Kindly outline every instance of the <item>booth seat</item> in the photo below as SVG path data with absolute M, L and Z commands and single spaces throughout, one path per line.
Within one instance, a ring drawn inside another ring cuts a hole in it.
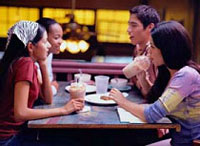
M 52 63 L 53 71 L 54 75 L 58 74 L 59 73 L 66 73 L 66 80 L 69 81 L 73 79 L 73 75 L 76 73 L 79 73 L 80 68 L 81 69 L 83 73 L 87 73 L 93 75 L 106 75 L 111 76 L 111 75 L 115 77 L 123 76 L 123 74 L 122 69 L 128 64 L 124 63 L 100 63 L 82 62 L 78 62 L 69 60 L 59 59 L 54 59 Z

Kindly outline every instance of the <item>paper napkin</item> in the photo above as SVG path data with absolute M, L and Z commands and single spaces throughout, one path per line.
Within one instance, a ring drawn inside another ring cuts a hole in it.
M 137 123 L 144 123 L 144 122 L 129 112 L 128 112 L 125 110 L 119 107 L 117 109 L 119 115 L 120 121 L 121 122 Z

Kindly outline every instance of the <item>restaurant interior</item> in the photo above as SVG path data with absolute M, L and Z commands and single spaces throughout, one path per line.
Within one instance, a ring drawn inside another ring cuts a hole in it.
M 64 42 L 61 48 L 61 53 L 58 55 L 54 55 L 54 59 L 60 59 L 75 60 L 91 62 L 102 62 L 125 63 L 131 62 L 132 56 L 132 46 L 130 43 L 127 31 L 129 15 L 129 9 L 134 6 L 140 4 L 147 4 L 156 8 L 160 15 L 162 20 L 176 20 L 182 23 L 186 27 L 193 39 L 194 47 L 193 56 L 196 61 L 200 63 L 200 11 L 200 0 L 166 0 L 162 1 L 158 0 L 108 0 L 110 1 L 102 0 L 28 0 L 30 1 L 20 0 L 15 1 L 11 0 L 1 0 L 0 3 L 0 44 L 0 51 L 3 51 L 6 43 L 7 31 L 14 23 L 22 19 L 35 21 L 41 17 L 49 17 L 54 19 L 62 25 L 64 32 L 64 37 L 63 35 Z M 68 47 L 65 45 L 69 44 Z
M 132 61 L 133 47 L 129 39 L 127 31 L 129 16 L 129 9 L 137 5 L 143 4 L 150 5 L 158 11 L 161 17 L 161 20 L 175 20 L 180 22 L 189 32 L 192 38 L 194 47 L 193 54 L 193 59 L 199 63 L 200 63 L 200 0 L 0 0 L 0 58 L 2 57 L 7 39 L 7 32 L 9 28 L 19 20 L 26 20 L 35 21 L 42 17 L 47 17 L 52 18 L 61 24 L 64 33 L 63 38 L 63 42 L 60 48 L 60 53 L 55 55 L 53 61 L 53 71 L 56 76 L 56 80 L 61 81 L 72 81 L 74 74 L 80 72 L 92 74 L 94 80 L 94 75 L 102 74 L 111 76 L 109 78 L 118 77 L 123 77 L 122 68 L 128 63 Z M 100 125 L 100 135 L 104 138 L 108 138 L 105 134 L 107 129 L 113 129 L 112 125 L 109 127 L 110 120 L 104 125 L 97 120 L 94 121 Z M 119 129 L 135 128 L 140 132 L 138 125 L 131 127 L 114 123 L 114 126 L 119 126 L 117 130 L 110 130 L 108 134 L 113 134 Z M 84 141 L 85 145 L 90 145 L 85 141 L 90 140 L 90 136 L 96 137 L 97 135 L 93 135 L 96 127 L 83 127 L 83 129 L 88 129 L 89 136 Z M 57 118 L 53 118 L 46 122 L 41 120 L 39 126 L 43 126 L 42 123 L 47 123 L 51 126 L 55 126 L 51 122 L 57 122 L 65 116 L 61 116 Z M 94 110 L 96 110 L 103 113 L 110 108 L 112 113 L 116 109 L 105 106 L 102 112 L 101 104 L 99 107 L 91 106 Z M 62 87 L 62 100 L 67 100 L 63 97 L 69 96 L 65 89 L 66 84 L 61 83 L 60 87 Z M 75 127 L 67 127 L 67 124 L 59 123 L 61 125 L 75 133 L 81 124 Z M 78 124 L 80 119 L 72 116 L 72 121 L 75 119 Z M 99 120 L 107 120 L 107 116 L 105 113 L 104 118 L 100 117 Z M 34 121 L 30 124 L 30 128 L 35 128 Z M 48 132 L 57 128 L 62 129 L 56 126 L 49 130 L 46 126 Z M 125 136 L 129 136 L 129 131 L 124 130 Z M 116 134 L 120 141 L 121 131 Z M 91 116 L 98 116 L 101 114 L 92 113 Z M 115 118 L 112 122 L 116 119 L 118 120 L 118 115 L 115 113 Z M 99 146 L 102 140 L 98 139 L 94 142 L 99 142 Z M 165 129 L 170 127 L 168 125 L 164 125 Z M 88 118 L 83 116 L 83 121 Z M 101 131 L 102 124 L 104 126 Z M 148 124 L 146 128 L 150 128 Z M 42 129 L 43 127 L 38 127 Z

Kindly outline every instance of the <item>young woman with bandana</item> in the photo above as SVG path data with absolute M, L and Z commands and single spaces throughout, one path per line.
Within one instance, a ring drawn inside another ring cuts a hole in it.
M 8 39 L 5 52 L 3 57 L 0 63 L 0 94 L 1 92 L 0 101 L 0 145 L 6 146 L 15 145 L 23 145 L 23 138 L 21 138 L 21 129 L 25 122 L 29 120 L 48 117 L 52 116 L 63 115 L 69 114 L 75 111 L 83 109 L 83 99 L 70 100 L 67 104 L 62 107 L 55 108 L 51 109 L 32 109 L 33 103 L 37 99 L 39 94 L 47 103 L 52 103 L 52 94 L 51 85 L 48 76 L 46 61 L 50 45 L 47 39 L 47 33 L 45 29 L 35 22 L 27 21 L 20 21 L 11 28 L 8 33 Z M 38 78 L 37 67 L 34 62 L 38 62 L 41 71 L 42 79 L 41 83 Z

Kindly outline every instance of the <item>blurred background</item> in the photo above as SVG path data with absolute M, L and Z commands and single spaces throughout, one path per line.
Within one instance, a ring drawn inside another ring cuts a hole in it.
M 126 63 L 131 61 L 132 57 L 132 49 L 133 47 L 130 43 L 127 31 L 129 15 L 129 9 L 136 5 L 143 4 L 151 5 L 153 7 L 159 12 L 162 20 L 177 20 L 183 24 L 189 32 L 193 40 L 194 46 L 195 46 L 193 51 L 195 60 L 200 63 L 200 0 L 0 0 L 0 51 L 3 51 L 6 43 L 8 29 L 15 23 L 20 20 L 28 20 L 35 21 L 41 17 L 49 17 L 54 19 L 62 25 L 64 33 L 63 39 L 64 41 L 61 47 L 61 52 L 59 55 L 55 55 L 54 58 L 59 59 L 75 59 L 80 61 L 103 62 Z

